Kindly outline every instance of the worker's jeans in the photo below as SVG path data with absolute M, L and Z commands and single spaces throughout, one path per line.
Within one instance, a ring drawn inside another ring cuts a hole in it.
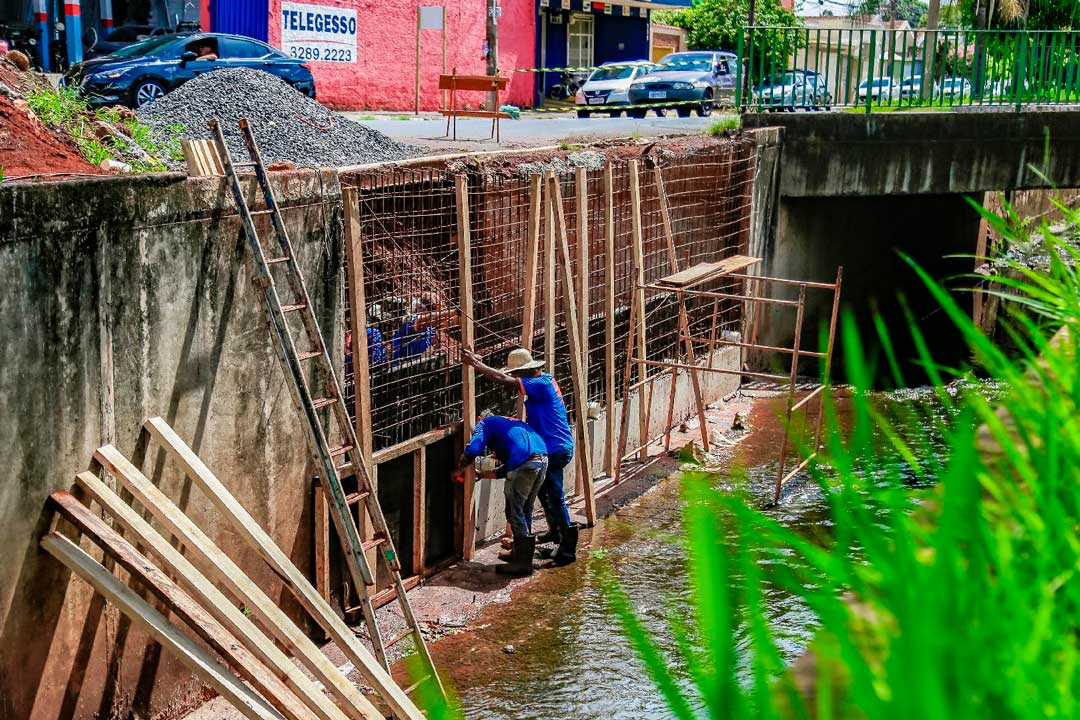
M 539 493 L 539 499 L 549 526 L 549 530 L 561 527 L 570 527 L 571 521 L 565 500 L 563 481 L 564 468 L 573 460 L 573 448 L 562 450 L 548 455 L 548 470 Z
M 544 480 L 548 465 L 548 457 L 541 455 L 536 455 L 507 473 L 504 487 L 506 516 L 515 537 L 531 535 L 531 519 L 537 495 Z

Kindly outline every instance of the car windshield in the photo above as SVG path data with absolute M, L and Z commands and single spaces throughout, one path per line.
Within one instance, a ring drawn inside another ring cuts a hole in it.
M 672 54 L 661 59 L 659 63 L 660 69 L 666 69 L 670 66 L 671 69 L 683 71 L 711 72 L 713 67 L 713 56 L 710 54 Z
M 614 67 L 603 67 L 596 69 L 589 78 L 590 81 L 597 81 L 621 79 L 629 79 L 632 75 L 634 70 L 634 66 L 616 66 Z
M 150 38 L 120 49 L 111 54 L 110 57 L 126 58 L 127 57 L 139 57 L 153 54 L 166 45 L 176 40 L 175 36 L 159 36 Z
M 761 87 L 781 86 L 792 85 L 797 82 L 797 75 L 791 71 L 782 75 L 778 75 L 770 78 L 762 82 Z

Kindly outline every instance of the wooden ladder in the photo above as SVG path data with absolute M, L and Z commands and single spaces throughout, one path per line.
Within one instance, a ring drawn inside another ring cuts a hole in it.
M 317 322 L 312 303 L 248 120 L 241 118 L 238 125 L 251 162 L 233 163 L 219 122 L 209 122 L 250 247 L 254 269 L 253 284 L 263 300 L 275 346 L 308 431 L 309 448 L 321 474 L 321 482 L 355 591 L 358 595 L 375 656 L 388 672 L 387 649 L 412 636 L 426 673 L 405 691 L 410 692 L 429 680 L 435 683 L 441 696 L 447 697 L 408 599 L 400 572 L 401 566 L 349 415 L 343 393 Z M 377 577 L 365 554 L 372 549 L 392 581 L 408 629 L 385 642 L 378 626 L 373 599 Z M 268 209 L 254 213 L 248 207 L 236 169 L 253 168 Z M 278 247 L 266 250 L 260 241 L 252 216 L 270 214 Z M 353 506 L 370 517 L 373 539 L 362 543 L 352 512 Z M 322 396 L 314 397 L 305 373 L 305 364 L 326 381 Z M 337 426 L 338 442 L 334 445 L 318 411 L 329 407 Z M 285 275 L 288 298 L 283 304 L 272 269 L 277 268 Z M 306 342 L 306 350 L 299 351 L 289 318 L 299 316 L 302 329 L 297 332 Z M 354 474 L 357 479 L 357 492 L 345 495 L 341 478 Z

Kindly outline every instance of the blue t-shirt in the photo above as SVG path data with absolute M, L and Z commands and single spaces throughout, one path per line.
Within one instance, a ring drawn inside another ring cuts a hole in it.
M 377 327 L 367 326 L 367 336 L 369 365 L 374 366 L 387 362 L 386 354 L 381 334 Z
M 480 421 L 475 427 L 472 437 L 464 452 L 465 460 L 469 462 L 483 454 L 485 447 L 490 448 L 506 471 L 512 471 L 533 456 L 546 454 L 547 450 L 541 437 L 525 423 L 519 420 L 502 416 L 490 416 Z
M 422 354 L 432 346 L 435 336 L 435 330 L 429 326 L 420 329 L 416 328 L 416 316 L 405 319 L 399 329 L 394 335 L 392 341 L 392 352 L 395 360 L 400 360 Z
M 542 373 L 537 376 L 519 378 L 521 392 L 525 397 L 526 421 L 543 439 L 550 454 L 574 449 L 574 440 L 568 421 L 565 403 L 556 380 L 549 373 Z

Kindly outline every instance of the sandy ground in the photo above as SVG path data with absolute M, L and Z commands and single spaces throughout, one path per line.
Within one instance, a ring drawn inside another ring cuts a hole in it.
M 499 545 L 497 535 L 476 551 L 473 562 L 459 561 L 409 593 L 410 602 L 439 665 L 439 641 L 445 637 L 470 634 L 483 641 L 483 614 L 498 612 L 498 605 L 509 603 L 517 592 L 526 590 L 531 583 L 548 574 L 572 572 L 573 568 L 545 568 L 542 561 L 535 562 L 538 572 L 531 577 L 511 579 L 495 573 Z M 649 461 L 626 464 L 620 485 L 612 487 L 604 479 L 598 482 L 597 512 L 602 516 L 632 503 L 660 481 L 678 472 L 683 463 L 675 454 L 689 444 L 695 444 L 698 458 L 706 467 L 718 467 L 731 456 L 733 448 L 747 433 L 732 429 L 735 417 L 748 418 L 756 393 L 738 393 L 710 407 L 706 416 L 713 447 L 709 454 L 700 452 L 700 430 L 695 417 L 672 433 L 670 453 L 664 451 L 662 440 L 649 446 Z M 239 720 L 243 716 L 221 699 L 217 697 L 187 716 L 187 720 Z M 397 603 L 393 602 L 379 610 L 380 628 L 385 636 L 395 636 L 404 626 L 404 620 Z M 360 684 L 361 677 L 332 642 L 322 647 L 328 657 L 354 682 Z M 578 554 L 595 550 L 591 531 L 583 530 Z M 402 662 L 396 662 L 393 671 L 400 684 L 408 685 Z M 571 503 L 571 514 L 583 521 L 581 498 Z M 364 636 L 362 626 L 357 629 L 358 635 Z M 536 527 L 545 527 L 541 518 Z M 690 450 L 681 453 L 685 458 Z

